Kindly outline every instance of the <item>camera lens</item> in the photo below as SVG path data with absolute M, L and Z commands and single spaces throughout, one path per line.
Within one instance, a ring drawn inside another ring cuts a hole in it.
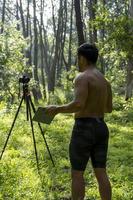
M 30 80 L 30 78 L 26 76 L 23 76 L 23 77 L 19 79 L 19 82 L 24 84 L 29 82 Z

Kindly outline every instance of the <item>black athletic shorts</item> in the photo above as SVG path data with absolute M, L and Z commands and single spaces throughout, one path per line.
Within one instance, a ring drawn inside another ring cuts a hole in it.
M 88 162 L 89 158 L 91 158 L 92 166 L 95 168 L 105 168 L 106 166 L 107 155 L 108 145 L 109 133 L 108 128 L 106 124 L 102 118 L 77 118 L 76 120 L 75 118 L 75 123 L 73 128 L 72 135 L 69 147 L 69 153 L 72 169 L 77 170 L 84 171 Z

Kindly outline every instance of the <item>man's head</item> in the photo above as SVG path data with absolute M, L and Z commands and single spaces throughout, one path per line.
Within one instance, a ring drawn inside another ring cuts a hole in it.
M 87 67 L 91 66 L 95 66 L 98 58 L 98 50 L 95 45 L 90 44 L 86 43 L 82 44 L 78 49 L 78 60 L 79 70 L 82 71 Z

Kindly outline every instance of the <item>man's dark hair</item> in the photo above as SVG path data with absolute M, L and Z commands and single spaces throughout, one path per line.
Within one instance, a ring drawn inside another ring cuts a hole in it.
M 85 43 L 81 45 L 78 49 L 78 57 L 81 55 L 87 59 L 88 63 L 96 64 L 98 57 L 98 50 L 96 46 L 91 44 Z

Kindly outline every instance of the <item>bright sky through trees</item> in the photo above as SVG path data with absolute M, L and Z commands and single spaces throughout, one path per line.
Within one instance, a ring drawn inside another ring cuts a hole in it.
M 46 1 L 44 9 L 44 16 L 43 18 L 44 22 L 45 27 L 47 24 L 48 18 L 49 20 L 52 16 L 52 2 L 53 1 L 50 0 Z M 35 2 L 37 3 L 37 8 L 36 11 L 37 9 L 37 17 L 39 21 L 40 17 L 40 3 L 41 1 L 39 0 Z M 16 0 L 11 0 L 10 2 L 10 6 L 14 8 L 15 9 L 16 4 Z M 30 2 L 30 15 L 33 16 L 33 5 L 32 0 Z M 27 4 L 27 1 L 25 0 L 23 0 L 23 8 L 26 13 Z M 55 6 L 56 5 L 58 8 L 58 0 L 53 2 Z M 18 4 L 19 4 L 19 0 L 18 0 Z M 56 14 L 56 11 L 55 12 Z

